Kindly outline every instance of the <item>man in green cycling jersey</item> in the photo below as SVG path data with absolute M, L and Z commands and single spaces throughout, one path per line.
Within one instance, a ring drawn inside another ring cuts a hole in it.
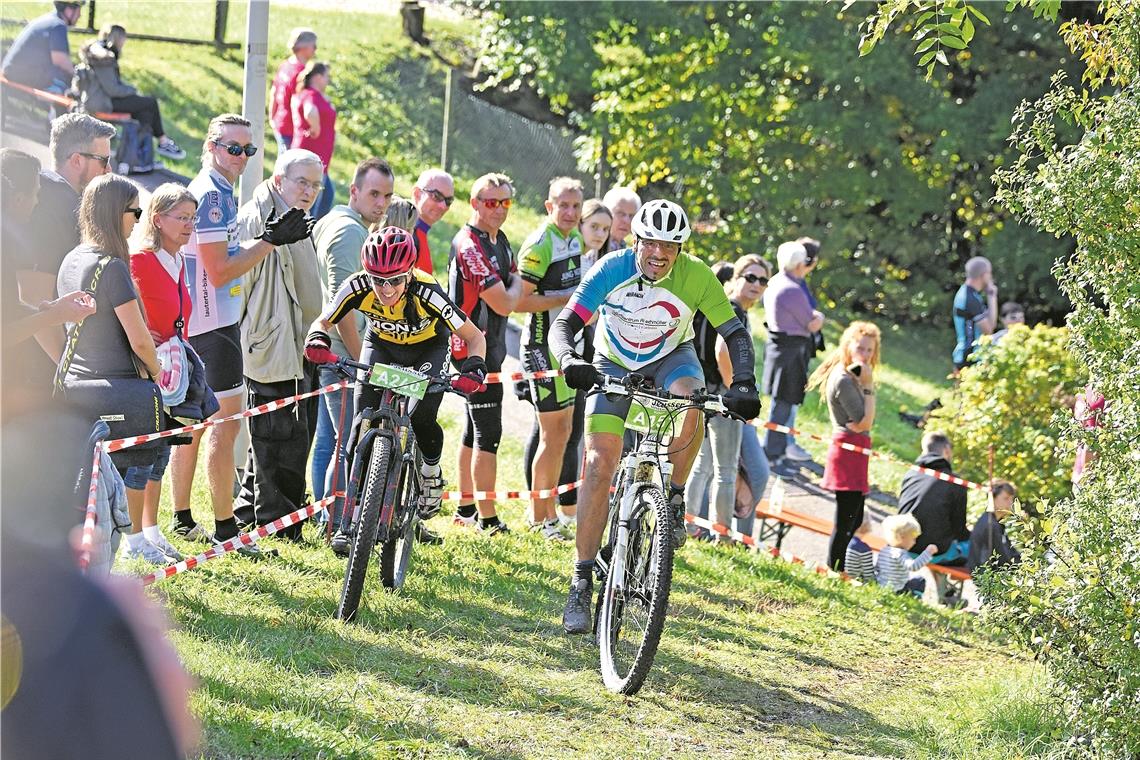
M 760 410 L 751 337 L 734 312 L 717 278 L 706 264 L 680 249 L 692 232 L 685 211 L 675 203 L 657 199 L 642 206 L 631 224 L 635 246 L 607 256 L 587 274 L 551 328 L 550 346 L 572 388 L 590 390 L 603 375 L 621 378 L 634 370 L 671 394 L 686 395 L 704 387 L 704 374 L 692 344 L 692 317 L 699 310 L 727 343 L 733 370 L 732 386 L 724 398 L 730 410 L 749 420 L 757 416 Z M 631 400 L 596 394 L 588 397 L 586 409 L 586 460 L 578 511 L 577 556 L 562 622 L 567 633 L 587 633 L 591 627 L 592 580 L 595 560 L 605 527 L 609 489 L 621 455 L 623 429 Z M 691 409 L 685 416 L 669 457 L 673 467 L 668 497 L 674 521 L 674 544 L 680 546 L 685 539 L 683 490 L 702 438 L 701 412 Z M 597 315 L 594 364 L 586 363 L 575 351 L 574 340 L 581 328 Z

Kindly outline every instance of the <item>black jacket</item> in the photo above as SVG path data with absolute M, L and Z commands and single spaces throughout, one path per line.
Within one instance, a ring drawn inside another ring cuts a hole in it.
M 948 550 L 952 541 L 969 539 L 970 533 L 966 526 L 967 493 L 965 487 L 943 481 L 924 473 L 913 471 L 904 476 L 899 496 L 899 513 L 912 513 L 923 529 L 915 544 L 916 550 L 935 543 L 938 554 Z M 950 463 L 940 456 L 923 454 L 915 464 L 946 473 L 952 474 Z
M 971 535 L 971 541 L 967 564 L 969 571 L 973 574 L 979 566 L 986 565 L 993 570 L 1020 561 L 1020 553 L 1011 545 L 1004 527 L 992 512 L 986 512 L 978 520 Z

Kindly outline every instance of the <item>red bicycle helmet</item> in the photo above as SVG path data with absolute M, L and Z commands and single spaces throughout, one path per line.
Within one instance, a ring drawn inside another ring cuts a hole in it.
M 390 277 L 405 273 L 411 270 L 417 258 L 417 254 L 412 234 L 400 228 L 389 226 L 375 231 L 370 234 L 362 247 L 361 254 L 361 265 L 368 274 L 384 277 Z

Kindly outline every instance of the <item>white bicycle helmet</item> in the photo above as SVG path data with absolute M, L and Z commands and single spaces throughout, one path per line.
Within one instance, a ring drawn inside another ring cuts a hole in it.
M 665 200 L 653 200 L 646 203 L 637 213 L 631 223 L 631 230 L 636 237 L 641 239 L 683 243 L 688 240 L 691 234 L 691 228 L 686 213 L 678 204 Z

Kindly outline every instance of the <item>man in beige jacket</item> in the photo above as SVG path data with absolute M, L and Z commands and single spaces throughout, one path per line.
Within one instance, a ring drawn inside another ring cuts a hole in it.
M 312 389 L 313 369 L 303 359 L 304 340 L 310 323 L 320 315 L 322 303 L 321 281 L 315 248 L 310 236 L 297 242 L 278 247 L 242 277 L 243 300 L 240 330 L 247 401 L 250 408 Z M 250 444 L 242 487 L 234 506 L 239 523 L 265 525 L 305 505 L 306 467 L 311 440 L 309 405 L 303 402 L 249 419 Z M 321 160 L 309 150 L 291 149 L 280 154 L 272 177 L 258 186 L 250 200 L 240 208 L 238 222 L 240 240 L 256 239 L 263 233 L 264 221 L 274 212 L 279 217 L 293 207 L 309 212 L 321 189 L 323 170 Z M 278 533 L 284 537 L 300 540 L 300 523 Z

